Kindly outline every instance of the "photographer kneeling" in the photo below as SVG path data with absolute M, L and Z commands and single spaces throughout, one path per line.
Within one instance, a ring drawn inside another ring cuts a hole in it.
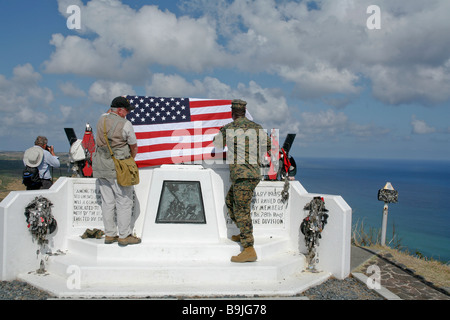
M 45 136 L 38 136 L 35 141 L 35 146 L 30 148 L 25 151 L 23 161 L 26 166 L 34 168 L 37 167 L 39 173 L 40 183 L 35 184 L 32 186 L 27 186 L 27 190 L 40 189 L 48 189 L 53 185 L 52 177 L 50 171 L 50 167 L 60 168 L 60 163 L 59 158 L 55 155 L 53 146 L 47 146 L 48 140 Z

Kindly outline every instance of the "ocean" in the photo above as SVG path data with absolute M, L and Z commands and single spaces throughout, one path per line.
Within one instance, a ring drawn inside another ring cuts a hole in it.
M 417 252 L 428 258 L 432 258 L 448 263 L 450 259 L 450 161 L 402 160 L 337 159 L 325 158 L 300 158 L 294 156 L 297 166 L 297 172 L 296 177 L 308 192 L 337 195 L 341 195 L 352 209 L 352 226 L 363 224 L 366 232 L 373 228 L 377 231 L 381 229 L 384 202 L 378 200 L 378 190 L 383 188 L 387 182 L 391 182 L 392 186 L 398 191 L 398 202 L 389 204 L 386 238 L 386 245 L 390 242 L 394 231 L 402 248 L 413 254 Z

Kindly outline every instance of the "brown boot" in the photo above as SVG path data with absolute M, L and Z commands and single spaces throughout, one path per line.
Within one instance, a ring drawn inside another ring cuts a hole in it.
M 127 236 L 129 237 L 123 238 L 119 238 L 118 241 L 118 245 L 124 247 L 122 246 L 126 246 L 130 244 L 133 245 L 133 244 L 137 244 L 141 243 L 141 239 L 132 235 Z
M 233 235 L 232 237 L 231 235 L 231 240 L 235 242 L 240 242 L 240 235 Z
M 111 244 L 115 242 L 118 242 L 119 237 L 117 236 L 112 237 L 110 236 L 105 236 L 105 240 L 104 243 L 107 244 Z
M 232 256 L 231 261 L 234 262 L 242 263 L 245 262 L 253 262 L 257 260 L 257 256 L 253 246 L 249 246 L 251 247 L 247 247 L 237 256 Z

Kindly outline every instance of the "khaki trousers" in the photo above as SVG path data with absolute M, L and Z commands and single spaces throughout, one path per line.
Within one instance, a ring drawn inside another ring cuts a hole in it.
M 134 189 L 133 186 L 129 186 L 125 187 L 118 184 L 116 179 L 111 179 L 97 178 L 97 186 L 101 194 L 102 205 L 101 205 L 103 221 L 105 230 L 105 235 L 112 237 L 119 235 L 119 238 L 125 238 L 133 233 L 134 222 L 132 218 L 133 202 L 133 193 Z

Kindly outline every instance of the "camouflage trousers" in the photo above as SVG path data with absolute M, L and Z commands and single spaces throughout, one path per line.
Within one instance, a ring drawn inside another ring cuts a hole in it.
M 253 193 L 260 180 L 258 179 L 238 179 L 232 183 L 226 197 L 226 204 L 230 218 L 235 222 L 240 231 L 240 238 L 242 246 L 245 247 L 253 246 L 254 242 L 253 233 L 253 227 L 251 215 L 251 202 L 253 195 Z

